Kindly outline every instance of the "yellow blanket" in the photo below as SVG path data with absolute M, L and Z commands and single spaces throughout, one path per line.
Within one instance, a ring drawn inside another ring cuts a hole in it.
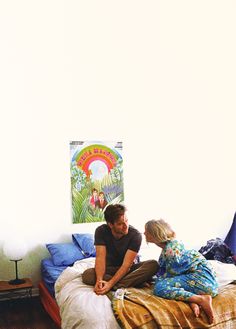
M 236 328 L 236 284 L 230 284 L 221 289 L 219 295 L 213 298 L 213 306 L 215 319 L 213 324 L 209 325 L 204 311 L 201 311 L 199 318 L 195 317 L 188 303 L 180 301 L 168 300 L 152 295 L 151 289 L 147 288 L 140 289 L 134 288 L 130 288 L 126 289 L 126 293 L 123 298 L 119 299 L 115 297 L 113 298 L 112 303 L 113 311 L 117 320 L 122 328 L 131 329 L 155 329 L 182 328 L 186 329 L 190 328 L 199 329 L 207 328 L 222 329 L 232 329 Z

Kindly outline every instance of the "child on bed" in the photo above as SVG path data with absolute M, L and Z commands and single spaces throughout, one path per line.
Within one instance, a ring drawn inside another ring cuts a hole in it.
M 158 272 L 154 287 L 154 294 L 160 297 L 188 302 L 196 317 L 198 317 L 200 313 L 200 307 L 204 310 L 209 320 L 210 325 L 214 320 L 212 304 L 212 297 L 216 296 L 218 292 L 218 286 L 212 270 L 204 257 L 198 251 L 185 249 L 183 243 L 175 239 L 176 235 L 168 223 L 161 219 L 159 220 L 150 220 L 145 225 L 145 236 L 147 242 L 154 243 L 162 249 L 159 261 L 160 268 Z

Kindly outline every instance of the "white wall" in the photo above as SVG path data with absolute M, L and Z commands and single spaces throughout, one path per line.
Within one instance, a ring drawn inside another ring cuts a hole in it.
M 235 26 L 236 5 L 234 1 L 107 1 L 39 1 L 0 1 L 0 107 L 1 111 L 0 132 L 1 165 L 0 176 L 0 222 L 0 254 L 4 240 L 14 238 L 13 230 L 26 238 L 28 253 L 19 266 L 22 275 L 32 277 L 36 285 L 39 279 L 40 260 L 48 254 L 44 246 L 47 242 L 69 241 L 72 232 L 93 232 L 97 225 L 71 225 L 69 140 L 122 140 L 124 144 L 125 201 L 130 211 L 130 223 L 143 230 L 145 220 L 162 217 L 172 223 L 180 237 L 191 247 L 201 247 L 208 239 L 218 237 L 224 238 L 231 224 L 235 210 L 236 162 L 235 145 L 236 67 Z M 13 265 L 2 254 L 0 258 L 0 280 L 14 276 Z

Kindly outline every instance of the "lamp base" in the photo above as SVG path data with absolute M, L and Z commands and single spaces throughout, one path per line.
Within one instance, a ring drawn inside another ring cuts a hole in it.
M 22 284 L 26 282 L 24 279 L 16 279 L 8 281 L 9 284 L 12 285 L 17 285 Z

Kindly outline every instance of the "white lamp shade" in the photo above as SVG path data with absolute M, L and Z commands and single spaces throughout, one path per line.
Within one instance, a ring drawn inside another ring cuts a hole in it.
M 4 243 L 3 250 L 5 256 L 11 260 L 17 260 L 21 259 L 25 256 L 27 251 L 26 248 L 24 241 L 20 240 L 12 240 Z

